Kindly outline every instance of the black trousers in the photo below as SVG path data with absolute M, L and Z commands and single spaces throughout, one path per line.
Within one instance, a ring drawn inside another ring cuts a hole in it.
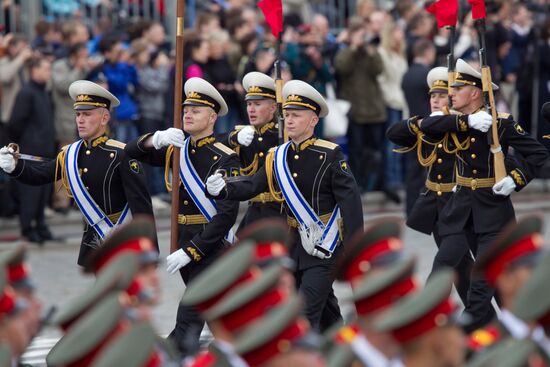
M 384 122 L 378 123 L 358 124 L 350 119 L 347 134 L 349 153 L 349 161 L 350 167 L 358 184 L 362 190 L 373 189 L 379 189 L 385 186 L 384 177 Z
M 197 353 L 200 347 L 199 343 L 200 335 L 204 326 L 205 322 L 201 317 L 195 307 L 185 306 L 180 303 L 178 307 L 176 318 L 176 325 L 168 337 L 172 340 L 182 355 L 187 356 Z M 187 285 L 197 276 L 217 259 L 218 255 L 209 255 L 198 263 L 192 262 L 180 270 L 180 274 L 184 283 Z
M 310 323 L 313 330 L 322 333 L 336 323 L 342 321 L 342 318 L 338 302 L 334 294 L 333 287 L 334 276 L 333 267 L 329 264 L 322 264 L 295 271 L 296 282 L 296 286 L 300 294 L 304 297 L 305 303 L 305 315 Z
M 476 243 L 475 256 L 477 257 L 483 254 L 490 246 L 499 233 L 474 233 L 472 224 L 470 218 L 463 233 L 456 233 L 442 236 L 440 245 L 440 249 L 434 260 L 432 272 L 436 269 L 445 266 L 449 266 L 456 269 L 461 261 L 467 254 L 469 249 L 467 235 L 468 232 L 472 233 Z M 496 314 L 491 302 L 494 292 L 485 279 L 480 277 L 471 278 L 465 310 L 472 318 L 472 322 L 466 327 L 466 332 L 471 332 L 488 324 L 492 321 Z
M 34 230 L 39 231 L 47 228 L 44 215 L 44 210 L 48 201 L 52 186 L 50 184 L 39 186 L 33 186 L 17 182 L 17 189 L 19 204 L 19 217 L 22 234 L 25 235 Z

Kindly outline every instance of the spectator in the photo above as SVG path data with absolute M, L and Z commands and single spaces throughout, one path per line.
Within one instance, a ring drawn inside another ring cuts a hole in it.
M 237 89 L 241 85 L 237 81 L 235 73 L 232 69 L 227 56 L 229 43 L 229 33 L 223 29 L 211 32 L 208 37 L 209 49 L 209 59 L 205 67 L 206 72 L 211 77 L 211 82 L 220 93 L 226 102 L 229 108 L 229 114 L 218 118 L 215 125 L 215 134 L 227 133 L 232 130 L 236 122 L 243 119 L 238 112 L 240 108 L 240 103 L 239 94 Z
M 62 38 L 60 27 L 57 23 L 51 23 L 44 20 L 41 20 L 36 23 L 35 28 L 35 37 L 31 45 L 32 49 L 38 50 L 44 53 L 54 53 L 56 49 L 61 46 Z
M 62 46 L 57 49 L 55 55 L 57 59 L 68 57 L 70 47 L 77 44 L 82 43 L 87 43 L 89 39 L 89 33 L 87 28 L 81 21 L 77 20 L 70 20 L 62 25 L 62 32 L 63 42 Z
M 209 52 L 209 45 L 207 40 L 202 35 L 190 34 L 185 43 L 185 55 L 188 55 L 184 64 L 184 82 L 190 78 L 195 77 L 200 77 L 210 82 L 210 76 L 206 73 L 205 66 L 208 61 L 210 55 Z
M 212 13 L 204 12 L 198 15 L 197 20 L 195 24 L 195 29 L 197 34 L 201 34 L 205 35 L 211 32 L 216 30 L 221 29 L 220 22 L 218 15 Z
M 151 52 L 149 49 L 149 42 L 144 39 L 139 39 L 132 42 L 131 47 L 131 51 L 138 74 L 139 82 L 139 86 L 137 90 L 137 101 L 139 105 L 140 113 L 139 135 L 166 129 L 165 123 L 162 118 L 166 112 L 165 95 L 170 85 L 169 74 L 169 60 L 167 56 L 159 50 Z M 144 165 L 147 173 L 150 194 L 155 195 L 166 192 L 164 181 L 163 168 Z
M 136 68 L 123 60 L 124 56 L 124 47 L 118 34 L 112 33 L 103 36 L 99 46 L 101 52 L 104 58 L 104 62 L 92 71 L 90 78 L 94 78 L 97 74 L 102 73 L 105 77 L 108 83 L 108 89 L 112 93 L 120 100 L 120 105 L 114 110 L 114 119 L 115 135 L 117 140 L 125 142 L 138 137 L 138 132 L 136 124 L 139 118 L 139 113 L 137 104 L 132 94 L 138 86 L 138 78 Z
M 436 49 L 432 42 L 425 39 L 419 39 L 412 48 L 413 52 L 413 61 L 409 68 L 403 77 L 402 87 L 405 97 L 410 115 L 423 117 L 430 115 L 429 88 L 426 82 L 427 74 L 432 67 L 436 56 Z M 406 213 L 408 214 L 412 208 L 424 184 L 426 176 L 425 169 L 418 163 L 416 152 L 410 152 L 406 154 Z
M 8 130 L 13 141 L 18 144 L 21 152 L 44 157 L 54 158 L 56 153 L 55 140 L 55 131 L 53 105 L 49 94 L 46 89 L 46 85 L 51 78 L 51 63 L 45 58 L 34 58 L 30 64 L 30 79 L 17 95 L 12 111 L 8 126 Z M 53 239 L 52 235 L 45 221 L 44 211 L 52 185 L 34 186 L 18 183 L 19 217 L 22 234 L 28 241 L 41 244 L 45 241 Z
M 312 29 L 313 33 L 318 34 L 321 40 L 321 53 L 325 61 L 331 66 L 333 66 L 335 56 L 339 48 L 339 46 L 335 36 L 330 32 L 330 27 L 328 19 L 324 15 L 320 14 L 316 14 L 313 18 L 312 23 Z
M 34 55 L 25 37 L 19 34 L 14 34 L 7 42 L 7 48 L 6 55 L 0 59 L 0 80 L 2 91 L 2 97 L 0 102 L 1 112 L 1 119 L 4 123 L 8 122 L 15 99 L 21 88 L 24 83 L 28 78 L 27 70 L 25 68 L 25 63 Z
M 375 189 L 385 190 L 383 173 L 382 154 L 384 138 L 384 124 L 386 120 L 386 109 L 379 84 L 376 78 L 384 72 L 384 66 L 381 58 L 374 45 L 365 43 L 366 33 L 366 28 L 363 21 L 351 21 L 348 29 L 349 41 L 349 47 L 342 49 L 337 53 L 335 61 L 335 69 L 340 82 L 339 87 L 341 98 L 350 101 L 349 122 L 347 135 L 349 150 L 349 163 L 359 186 L 364 191 Z
M 407 38 L 406 43 L 408 47 L 407 52 L 407 58 L 409 65 L 413 62 L 414 57 L 412 48 L 417 41 L 422 39 L 427 40 L 431 38 L 434 27 L 434 18 L 430 15 L 424 12 L 417 12 L 412 18 L 410 22 L 406 31 Z
M 404 33 L 400 27 L 394 22 L 388 22 L 384 27 L 381 34 L 381 44 L 378 49 L 380 55 L 384 66 L 384 71 L 378 77 L 378 81 L 381 88 L 387 112 L 387 117 L 384 130 L 386 130 L 392 125 L 400 121 L 406 108 L 406 103 L 403 92 L 401 88 L 402 79 L 408 67 L 405 52 L 406 46 L 405 44 Z M 403 155 L 393 153 L 393 149 L 397 147 L 392 143 L 386 140 L 385 159 L 385 173 L 387 186 L 391 189 L 395 189 L 403 184 L 404 163 Z

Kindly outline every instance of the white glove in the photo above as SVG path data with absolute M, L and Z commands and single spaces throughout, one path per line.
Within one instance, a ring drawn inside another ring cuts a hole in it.
M 219 195 L 219 194 L 226 185 L 225 181 L 220 173 L 215 173 L 215 174 L 208 177 L 206 181 L 206 188 L 209 194 L 215 197 Z
M 492 124 L 492 116 L 483 110 L 479 112 L 475 113 L 468 116 L 468 125 L 473 129 L 478 130 L 482 132 L 487 132 Z
M 0 168 L 6 172 L 6 173 L 10 173 L 14 171 L 16 167 L 16 161 L 13 155 L 14 151 L 12 148 L 9 148 L 5 146 L 0 149 Z
M 319 236 L 308 234 L 307 231 L 300 227 L 299 232 L 300 237 L 302 246 L 306 252 L 310 255 L 317 257 L 321 259 L 330 258 L 332 255 L 327 255 L 321 251 L 316 249 L 316 243 L 318 243 L 317 238 Z M 311 235 L 314 238 L 310 238 Z
M 237 136 L 237 140 L 240 145 L 245 146 L 249 146 L 253 140 L 255 132 L 255 131 L 253 127 L 248 125 L 243 128 L 238 132 Z
M 435 116 L 443 116 L 443 112 L 441 111 L 435 111 L 431 113 L 430 116 L 430 117 Z
M 176 146 L 183 149 L 185 139 L 183 131 L 179 129 L 175 128 L 168 128 L 168 129 L 160 131 L 155 132 L 152 138 L 152 144 L 157 150 L 167 146 L 172 145 Z
M 501 180 L 494 185 L 492 189 L 493 193 L 496 195 L 507 196 L 511 194 L 514 190 L 516 187 L 516 185 L 514 181 L 510 176 L 507 176 Z
M 178 270 L 187 265 L 191 260 L 189 256 L 181 249 L 178 250 L 171 254 L 167 256 L 166 260 L 167 268 L 166 267 L 167 272 L 171 274 L 175 274 Z

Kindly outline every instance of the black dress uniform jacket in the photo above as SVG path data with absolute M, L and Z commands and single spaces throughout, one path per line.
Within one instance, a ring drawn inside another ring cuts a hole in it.
M 416 200 L 407 218 L 407 224 L 410 228 L 426 234 L 430 234 L 435 231 L 439 214 L 453 193 L 448 189 L 455 185 L 455 146 L 447 132 L 442 138 L 433 138 L 422 133 L 417 126 L 418 117 L 416 116 L 392 125 L 386 133 L 387 138 L 395 144 L 412 149 L 411 153 L 418 153 L 418 159 L 424 160 L 427 167 L 427 183 Z M 422 144 L 419 151 L 418 144 Z M 432 187 L 428 188 L 428 181 Z
M 225 247 L 226 243 L 224 237 L 235 222 L 238 212 L 238 202 L 230 201 L 216 201 L 218 212 L 208 224 L 180 224 L 178 240 L 180 246 L 195 263 L 199 263 L 205 258 L 212 254 L 217 254 Z M 217 142 L 213 136 L 209 136 L 189 144 L 189 157 L 198 175 L 203 182 L 218 170 L 223 170 L 227 176 L 238 175 L 240 166 L 236 153 L 221 143 Z M 125 150 L 130 157 L 155 166 L 166 166 L 167 170 L 171 168 L 172 146 L 157 150 L 153 148 L 144 148 L 141 142 L 152 135 L 147 134 L 127 144 Z M 180 181 L 179 213 L 183 215 L 201 215 L 200 211 L 181 182 Z
M 515 213 L 510 198 L 494 194 L 491 187 L 469 188 L 458 184 L 456 192 L 442 211 L 439 225 L 441 235 L 459 233 L 463 230 L 471 214 L 475 233 L 498 232 L 509 222 L 515 218 Z M 487 134 L 477 130 L 468 128 L 468 115 L 449 115 L 429 117 L 423 119 L 419 126 L 422 131 L 430 135 L 444 134 L 453 131 L 461 142 L 467 140 L 468 148 L 457 152 L 457 175 L 477 182 L 481 179 L 489 179 L 494 178 L 493 156 L 487 138 Z M 544 164 L 548 157 L 548 152 L 540 143 L 525 132 L 517 122 L 508 114 L 499 114 L 498 123 L 498 133 L 501 146 L 505 157 L 506 172 L 514 180 L 517 192 L 535 177 L 540 167 Z M 509 147 L 514 147 L 515 159 L 509 159 L 508 154 Z
M 227 145 L 235 150 L 239 156 L 241 165 L 240 175 L 245 176 L 251 176 L 264 166 L 266 156 L 270 148 L 275 147 L 279 145 L 278 132 L 278 123 L 270 122 L 257 129 L 253 140 L 249 146 L 242 146 L 238 143 L 237 136 L 239 132 L 246 125 L 238 125 L 233 131 L 229 133 L 227 140 Z M 259 197 L 254 201 L 249 201 L 249 207 L 239 226 L 239 230 L 256 221 L 263 218 L 274 217 L 282 217 L 286 215 L 282 209 L 281 204 L 274 201 L 265 201 L 261 200 L 270 196 L 268 191 L 263 196 L 264 198 Z
M 316 213 L 320 216 L 332 213 L 336 205 L 339 205 L 343 222 L 343 236 L 344 242 L 350 239 L 353 233 L 363 228 L 363 217 L 361 199 L 357 185 L 339 146 L 333 143 L 312 137 L 306 140 L 299 145 L 292 143 L 288 151 L 287 160 L 289 169 L 298 188 L 305 199 Z M 280 191 L 273 170 L 265 166 L 253 176 L 239 178 L 237 182 L 228 182 L 226 189 L 220 193 L 220 197 L 235 200 L 247 200 L 261 193 L 269 190 L 267 170 L 271 174 L 276 192 Z M 321 259 L 307 254 L 301 245 L 299 235 L 295 229 L 295 245 L 292 249 L 293 257 L 299 270 L 320 264 L 334 262 L 338 252 L 338 247 L 330 259 Z M 295 218 L 287 206 L 286 211 L 289 218 Z M 269 152 L 274 155 L 274 148 Z
M 102 136 L 89 143 L 85 141 L 80 148 L 77 160 L 83 183 L 91 196 L 104 213 L 111 217 L 114 222 L 118 221 L 118 216 L 127 203 L 132 215 L 141 214 L 153 215 L 151 200 L 146 185 L 145 173 L 141 165 L 135 160 L 128 157 L 124 150 L 124 144 L 115 140 L 110 139 L 106 136 Z M 23 183 L 34 185 L 41 185 L 63 179 L 65 187 L 68 191 L 64 161 L 67 147 L 63 147 L 56 160 L 38 164 L 30 161 L 19 160 L 15 169 L 10 175 Z M 88 253 L 100 245 L 100 238 L 96 231 L 86 223 L 77 264 L 82 265 Z

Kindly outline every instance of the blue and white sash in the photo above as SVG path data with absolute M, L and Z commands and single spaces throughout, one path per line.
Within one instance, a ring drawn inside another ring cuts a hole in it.
M 185 188 L 190 195 L 193 201 L 209 223 L 217 213 L 217 206 L 214 200 L 207 198 L 205 194 L 205 186 L 196 171 L 190 159 L 188 149 L 190 139 L 189 137 L 185 140 L 184 145 L 183 154 L 180 154 L 180 178 L 183 183 Z M 226 235 L 225 239 L 232 244 L 235 242 L 235 236 L 231 228 Z
M 300 226 L 299 230 L 307 235 L 314 245 L 321 248 L 326 252 L 332 254 L 340 238 L 338 224 L 338 220 L 340 217 L 340 210 L 338 206 L 335 207 L 327 224 L 324 224 L 302 195 L 292 177 L 289 170 L 286 158 L 291 143 L 290 141 L 276 148 L 274 162 L 274 169 L 277 180 L 287 204 L 296 218 Z
M 94 228 L 103 241 L 111 230 L 120 225 L 129 221 L 132 217 L 128 204 L 126 204 L 116 224 L 113 224 L 109 218 L 95 202 L 85 187 L 79 173 L 78 162 L 78 153 L 80 148 L 83 143 L 82 139 L 68 146 L 65 158 L 65 164 L 68 181 L 73 198 L 90 226 Z

